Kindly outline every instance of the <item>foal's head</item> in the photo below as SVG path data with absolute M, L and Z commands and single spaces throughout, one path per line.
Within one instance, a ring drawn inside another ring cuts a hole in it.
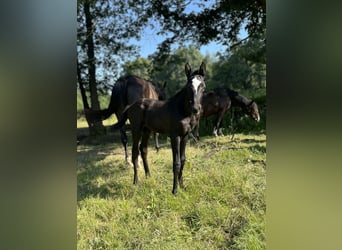
M 247 108 L 247 112 L 251 118 L 258 122 L 260 121 L 260 117 L 258 107 L 255 101 L 252 101 L 247 105 L 246 110 Z
M 186 88 L 188 97 L 188 101 L 189 105 L 185 105 L 189 108 L 189 110 L 192 114 L 199 115 L 199 114 L 201 110 L 201 101 L 203 94 L 204 91 L 206 87 L 205 80 L 205 73 L 206 69 L 205 64 L 203 61 L 199 69 L 193 72 L 192 73 L 191 66 L 187 63 L 186 62 L 185 69 L 185 73 L 187 77 L 187 81 Z

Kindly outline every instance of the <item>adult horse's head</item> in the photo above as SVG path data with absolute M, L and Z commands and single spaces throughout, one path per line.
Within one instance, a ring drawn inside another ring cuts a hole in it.
M 258 122 L 260 121 L 260 117 L 258 107 L 255 101 L 254 100 L 252 101 L 248 104 L 246 108 L 247 110 L 248 115 L 253 119 Z
M 186 85 L 187 93 L 189 97 L 188 99 L 189 105 L 185 105 L 190 108 L 189 109 L 189 110 L 192 114 L 199 115 L 201 110 L 201 101 L 203 94 L 204 91 L 206 87 L 205 80 L 205 75 L 206 67 L 204 62 L 203 61 L 199 69 L 193 72 L 192 73 L 191 67 L 187 62 L 185 65 L 185 73 L 187 77 L 187 83 Z

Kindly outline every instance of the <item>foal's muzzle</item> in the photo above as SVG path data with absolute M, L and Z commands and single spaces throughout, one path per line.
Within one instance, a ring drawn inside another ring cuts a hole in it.
M 200 111 L 196 108 L 192 108 L 192 114 L 196 114 L 196 116 L 199 112 Z
M 197 115 L 199 115 L 201 110 L 201 105 L 196 106 L 198 107 L 193 106 L 192 109 L 192 114 Z

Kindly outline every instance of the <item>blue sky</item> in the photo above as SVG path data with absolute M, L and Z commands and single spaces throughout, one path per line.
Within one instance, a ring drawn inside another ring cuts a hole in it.
M 146 28 L 142 34 L 141 40 L 134 43 L 141 47 L 140 52 L 140 56 L 145 58 L 156 51 L 158 44 L 159 44 L 164 40 L 165 36 L 160 36 L 155 33 L 158 33 L 153 31 L 149 28 Z M 216 53 L 225 51 L 227 47 L 220 44 L 216 42 L 210 42 L 209 44 L 202 46 L 201 46 L 200 50 L 203 56 L 204 55 L 209 54 L 214 57 Z M 244 39 L 247 35 L 247 34 L 245 30 L 241 30 L 240 35 L 239 33 L 239 38 Z M 175 47 L 177 46 L 176 44 Z
M 152 30 L 150 27 L 146 27 L 142 33 L 140 41 L 131 42 L 140 46 L 140 56 L 145 58 L 156 51 L 157 47 L 165 38 L 164 36 L 157 35 L 159 25 L 156 23 L 154 23 L 155 29 Z M 214 57 L 217 52 L 222 52 L 226 50 L 226 47 L 219 44 L 215 42 L 210 42 L 210 43 L 200 48 L 202 55 L 209 54 Z M 200 8 L 196 4 L 196 2 L 202 2 L 194 0 L 192 4 L 189 4 L 185 10 L 186 13 L 195 12 L 199 12 Z M 240 31 L 239 38 L 244 39 L 247 35 L 244 29 Z M 212 0 L 205 3 L 206 6 L 211 6 L 217 1 Z M 178 46 L 176 45 L 173 47 L 175 48 Z

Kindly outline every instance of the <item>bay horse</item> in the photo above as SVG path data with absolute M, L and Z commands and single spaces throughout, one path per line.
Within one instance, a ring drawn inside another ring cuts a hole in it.
M 248 98 L 242 95 L 237 92 L 226 87 L 219 87 L 212 90 L 203 94 L 202 103 L 201 101 L 202 107 L 200 115 L 200 118 L 216 115 L 216 118 L 214 124 L 213 135 L 217 136 L 222 135 L 221 124 L 225 113 L 232 107 L 241 107 L 244 113 L 248 114 L 251 118 L 257 122 L 260 122 L 260 117 L 257 103 L 255 101 Z M 199 121 L 195 128 L 195 137 L 198 141 L 199 137 Z
M 130 75 L 128 76 L 119 78 L 112 88 L 111 99 L 108 108 L 103 110 L 85 110 L 90 117 L 94 120 L 104 120 L 110 117 L 114 112 L 118 120 L 121 119 L 124 109 L 129 105 L 142 98 L 149 98 L 154 99 L 165 100 L 166 96 L 165 92 L 166 82 L 164 84 L 160 84 L 150 81 L 146 80 L 134 75 Z M 124 125 L 120 130 L 121 140 L 124 147 L 125 153 L 125 159 L 128 163 L 127 138 L 126 129 Z M 159 151 L 158 135 L 159 134 L 155 134 L 155 148 Z
M 139 150 L 142 158 L 146 177 L 150 177 L 149 165 L 148 167 L 147 156 L 148 142 L 152 131 L 168 135 L 171 141 L 173 160 L 173 170 L 174 176 L 172 193 L 176 195 L 178 191 L 177 187 L 179 182 L 180 187 L 184 188 L 182 175 L 184 164 L 186 159 L 185 154 L 185 149 L 189 134 L 198 121 L 197 116 L 199 116 L 201 108 L 201 99 L 206 86 L 204 78 L 205 74 L 205 65 L 203 61 L 198 71 L 192 72 L 189 64 L 185 63 L 185 73 L 187 77 L 187 83 L 179 92 L 167 100 L 163 101 L 145 98 L 137 101 L 131 105 L 124 111 L 121 119 L 112 127 L 117 130 L 123 126 L 128 118 L 131 125 L 133 141 L 132 150 L 132 160 L 134 168 L 134 179 L 133 184 L 138 185 L 138 176 L 137 171 Z

